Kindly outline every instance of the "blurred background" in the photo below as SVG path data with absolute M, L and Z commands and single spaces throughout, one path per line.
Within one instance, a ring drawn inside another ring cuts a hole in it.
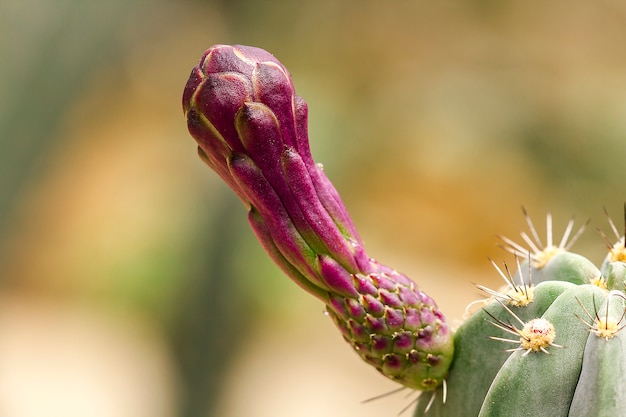
M 501 282 L 486 257 L 511 262 L 513 258 L 497 247 L 497 233 L 516 238 L 525 225 L 520 206 L 525 205 L 544 236 L 545 213 L 552 211 L 558 236 L 573 214 L 580 225 L 591 217 L 591 227 L 573 248 L 599 263 L 606 245 L 594 228 L 608 229 L 603 206 L 621 228 L 626 168 L 626 3 L 617 0 L 524 2 L 479 0 L 458 1 L 276 0 L 169 1 L 163 0 L 3 0 L 0 4 L 0 414 L 4 417 L 170 417 L 392 416 L 415 398 L 401 393 L 362 405 L 361 401 L 392 390 L 396 386 L 360 362 L 324 314 L 322 305 L 299 290 L 267 258 L 248 229 L 245 210 L 226 186 L 198 159 L 182 113 L 181 94 L 190 71 L 206 48 L 215 43 L 243 43 L 271 50 L 291 71 L 298 93 L 309 102 L 312 151 L 344 197 L 371 255 L 414 278 L 438 303 L 451 320 L 461 319 L 465 304 L 481 296 L 472 283 L 496 286 Z

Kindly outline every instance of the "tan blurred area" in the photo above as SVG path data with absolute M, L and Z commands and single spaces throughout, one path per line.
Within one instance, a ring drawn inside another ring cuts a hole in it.
M 552 211 L 557 236 L 573 214 L 580 225 L 591 217 L 591 227 L 573 249 L 599 262 L 605 245 L 594 229 L 608 229 L 603 206 L 621 227 L 626 155 L 626 4 L 617 0 L 524 2 L 479 0 L 464 2 L 386 1 L 182 1 L 148 0 L 78 1 L 10 0 L 0 3 L 0 353 L 0 417 L 169 417 L 394 416 L 416 397 L 413 393 L 396 394 L 370 403 L 360 402 L 397 387 L 359 361 L 322 312 L 324 307 L 286 279 L 265 256 L 247 226 L 245 208 L 198 158 L 181 110 L 181 94 L 190 71 L 206 48 L 217 43 L 239 43 L 263 47 L 277 56 L 291 71 L 298 93 L 308 101 L 313 152 L 343 196 L 371 255 L 409 275 L 436 300 L 451 320 L 460 319 L 467 303 L 481 296 L 472 284 L 499 286 L 499 278 L 487 259 L 511 262 L 513 258 L 497 247 L 497 233 L 516 238 L 525 225 L 520 206 L 525 206 L 544 236 L 544 213 Z

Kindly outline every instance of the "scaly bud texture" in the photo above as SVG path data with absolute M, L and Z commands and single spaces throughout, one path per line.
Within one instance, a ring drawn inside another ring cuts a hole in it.
M 364 360 L 390 379 L 414 389 L 433 392 L 420 397 L 413 416 L 444 417 L 511 417 L 534 416 L 567 417 L 601 417 L 626 416 L 626 257 L 624 237 L 608 218 L 615 238 L 607 238 L 608 254 L 599 269 L 583 256 L 568 251 L 583 229 L 570 238 L 574 223 L 570 221 L 560 242 L 553 242 L 551 215 L 547 217 L 546 240 L 543 244 L 529 216 L 525 215 L 530 231 L 522 233 L 523 245 L 502 236 L 503 247 L 516 256 L 517 270 L 513 274 L 493 263 L 507 285 L 500 291 L 478 286 L 489 297 L 469 307 L 466 319 L 453 334 L 434 301 L 404 275 L 369 258 L 340 197 L 310 153 L 307 134 L 307 104 L 296 95 L 289 73 L 271 54 L 253 47 L 216 45 L 208 50 L 193 70 L 183 93 L 183 107 L 191 134 L 196 140 L 201 158 L 222 177 L 248 208 L 250 225 L 269 254 L 290 278 L 326 304 L 327 310 L 344 338 Z
M 434 390 L 443 383 L 453 356 L 453 340 L 450 328 L 434 301 L 424 293 L 406 276 L 368 257 L 355 227 L 341 199 L 319 165 L 314 162 L 309 147 L 307 128 L 308 109 L 304 100 L 297 96 L 289 72 L 275 57 L 262 49 L 245 46 L 216 45 L 207 50 L 191 73 L 183 94 L 183 107 L 191 134 L 198 144 L 199 155 L 235 192 L 247 207 L 249 222 L 257 237 L 270 256 L 293 281 L 326 304 L 328 312 L 346 340 L 364 360 L 386 376 L 410 388 L 421 390 Z

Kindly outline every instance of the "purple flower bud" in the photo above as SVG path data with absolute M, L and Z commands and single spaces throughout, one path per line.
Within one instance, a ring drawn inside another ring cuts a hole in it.
M 418 389 L 434 389 L 446 376 L 453 348 L 450 330 L 434 301 L 420 290 L 410 279 L 368 257 L 355 227 L 338 193 L 311 155 L 307 130 L 308 111 L 305 101 L 296 95 L 290 75 L 283 65 L 269 53 L 254 47 L 218 45 L 207 50 L 191 74 L 183 94 L 183 107 L 191 134 L 197 142 L 200 157 L 223 178 L 248 208 L 250 225 L 272 259 L 301 287 L 326 303 L 328 312 L 346 339 L 363 359 L 387 376 L 407 386 Z
M 183 108 L 187 116 L 189 131 L 196 140 L 203 160 L 218 173 L 247 205 L 257 209 L 266 223 L 276 225 L 275 219 L 284 217 L 291 230 L 287 233 L 272 226 L 268 227 L 275 245 L 297 270 L 308 277 L 315 265 L 314 258 L 305 259 L 302 253 L 312 252 L 331 256 L 351 273 L 364 272 L 369 266 L 361 241 L 339 196 L 311 155 L 307 135 L 307 105 L 296 93 L 289 72 L 270 54 L 255 47 L 218 45 L 207 50 L 192 72 L 183 94 Z M 295 239 L 299 244 L 288 243 Z M 273 201 L 267 200 L 270 193 Z

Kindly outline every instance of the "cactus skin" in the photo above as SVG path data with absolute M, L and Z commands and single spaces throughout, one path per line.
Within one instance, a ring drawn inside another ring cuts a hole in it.
M 618 243 L 608 246 L 612 249 L 599 269 L 583 256 L 569 252 L 563 244 L 556 248 L 551 245 L 542 246 L 539 241 L 529 245 L 535 249 L 529 251 L 507 239 L 510 251 L 528 258 L 510 280 L 516 286 L 523 281 L 532 287 L 533 301 L 524 306 L 515 305 L 504 295 L 496 295 L 485 301 L 485 305 L 465 320 L 455 333 L 455 355 L 447 381 L 447 403 L 437 402 L 428 407 L 428 398 L 420 398 L 413 416 L 444 417 L 462 416 L 501 417 L 543 416 L 558 417 L 625 416 L 626 391 L 621 380 L 626 373 L 626 332 L 622 331 L 626 324 L 624 284 L 623 239 L 618 237 Z M 547 319 L 554 326 L 556 337 L 554 342 L 563 347 L 547 347 L 548 353 L 519 351 L 507 352 L 515 344 L 487 338 L 517 339 L 493 324 L 495 320 L 520 327 L 512 312 L 523 322 L 539 317 Z
M 572 222 L 558 246 L 552 243 L 551 216 L 548 221 L 546 246 L 541 243 L 528 216 L 531 234 L 521 234 L 529 249 L 503 237 L 505 249 L 525 259 L 513 276 L 503 276 L 509 287 L 507 292 L 486 291 L 491 297 L 453 333 L 433 300 L 425 294 L 409 278 L 367 256 L 357 232 L 339 196 L 319 165 L 314 164 L 308 145 L 306 103 L 296 95 L 289 73 L 271 54 L 253 47 L 217 45 L 208 50 L 191 74 L 183 95 L 183 107 L 191 134 L 197 142 L 200 158 L 220 175 L 246 205 L 251 227 L 270 256 L 294 282 L 326 304 L 328 312 L 345 339 L 363 359 L 384 375 L 410 388 L 434 393 L 419 397 L 414 417 L 520 417 L 525 416 L 580 417 L 626 416 L 626 390 L 622 379 L 626 372 L 626 293 L 626 251 L 623 238 L 609 221 L 618 242 L 609 245 L 609 252 L 599 269 L 585 257 L 568 251 L 574 239 L 567 244 Z
M 619 331 L 616 335 L 608 340 L 591 333 L 587 339 L 579 382 L 576 388 L 569 413 L 576 416 L 583 417 L 608 416 L 619 416 L 624 414 L 623 408 L 626 403 L 626 391 L 622 384 L 618 382 L 626 373 L 626 332 Z M 619 292 L 612 292 L 604 301 L 598 312 L 602 318 L 607 317 L 617 323 L 623 318 L 625 306 L 623 295 Z
M 246 46 L 217 45 L 208 49 L 192 71 L 183 93 L 183 107 L 190 133 L 197 142 L 199 155 L 235 192 L 247 208 L 249 222 L 258 239 L 274 261 L 293 281 L 326 304 L 329 315 L 340 330 L 344 338 L 363 359 L 384 375 L 410 388 L 421 390 L 433 390 L 444 382 L 453 354 L 453 342 L 451 329 L 434 301 L 406 276 L 379 263 L 366 255 L 362 242 L 338 194 L 319 165 L 315 164 L 310 152 L 307 131 L 307 106 L 304 100 L 296 95 L 289 72 L 277 59 L 262 49 Z

